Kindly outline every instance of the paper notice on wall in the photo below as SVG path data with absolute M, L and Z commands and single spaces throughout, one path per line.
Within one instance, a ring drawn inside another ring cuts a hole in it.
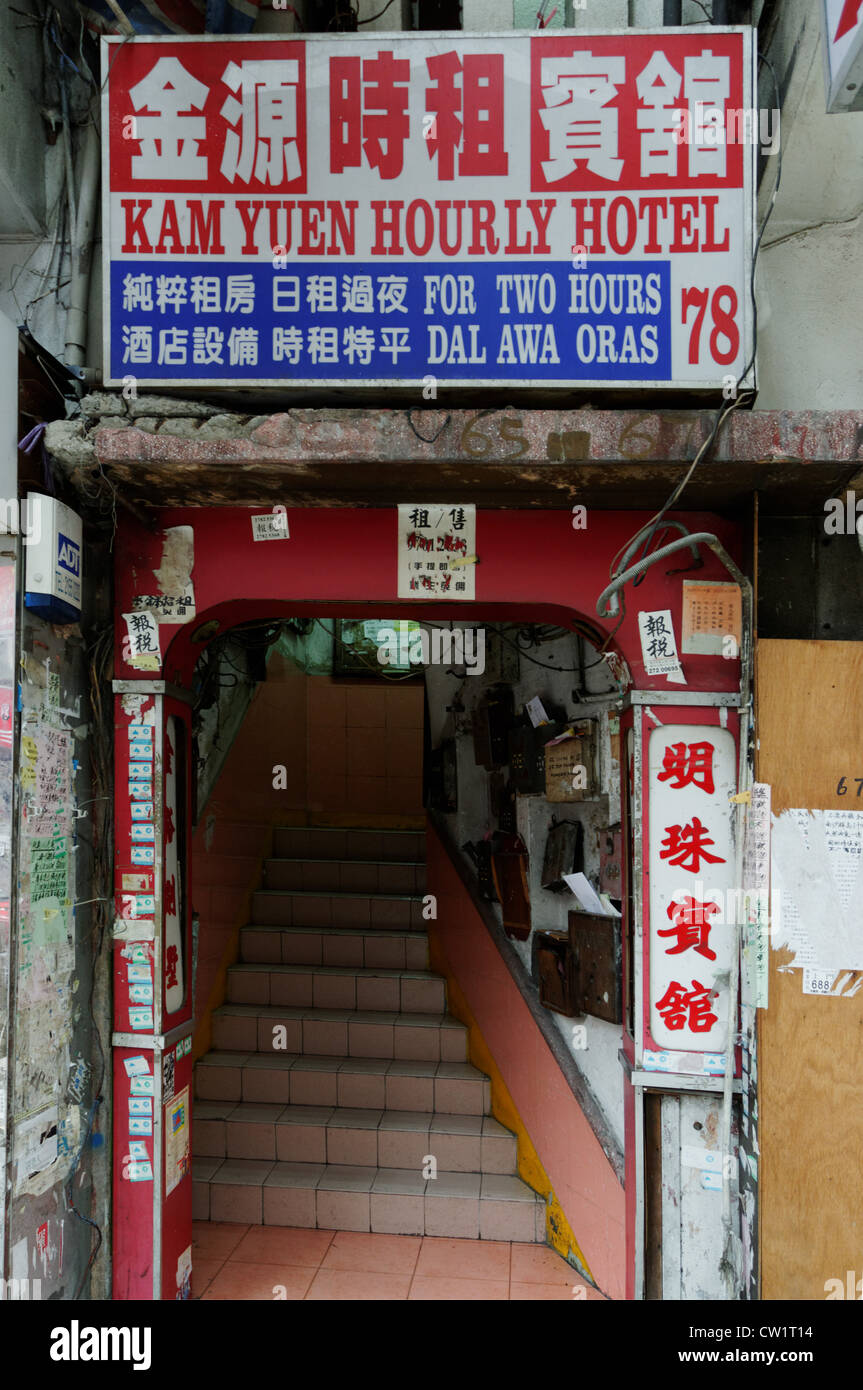
M 17 1167 L 16 1178 L 16 1191 L 20 1191 L 24 1185 L 56 1161 L 58 1153 L 58 1123 L 59 1115 L 57 1105 L 52 1105 L 25 1119 L 16 1124 L 14 1134 L 14 1155 Z
M 255 542 L 263 541 L 289 539 L 289 526 L 286 508 L 282 506 L 275 506 L 271 512 L 252 515 L 251 522 L 253 538 Z
M 164 1108 L 165 1118 L 165 1191 L 167 1196 L 177 1187 L 182 1179 L 189 1171 L 190 1161 L 189 1088 L 187 1087 Z
M 683 581 L 681 649 L 684 654 L 720 655 L 731 660 L 738 655 L 741 642 L 742 624 L 742 599 L 739 585 L 728 582 Z
M 195 599 L 192 575 L 194 564 L 194 532 L 192 526 L 177 526 L 164 530 L 161 566 L 154 571 L 158 587 L 158 593 L 135 596 L 132 607 L 137 611 L 150 611 L 157 622 L 184 623 L 196 616 Z
M 533 727 L 538 727 L 541 725 L 549 722 L 548 717 L 541 700 L 537 695 L 525 704 L 525 710 L 530 720 Z
M 863 933 L 860 929 L 859 905 L 863 891 L 863 811 L 790 809 L 772 818 L 772 885 L 771 889 L 772 941 L 774 949 L 785 948 L 793 953 L 793 959 L 781 969 L 808 968 L 825 974 L 863 970 Z
M 768 784 L 754 783 L 751 788 L 751 801 L 746 813 L 743 861 L 743 916 L 741 935 L 741 1004 L 751 1010 L 768 1007 L 769 961 L 768 957 L 769 917 L 771 810 L 771 790 Z
M 643 662 L 647 675 L 665 675 L 671 683 L 686 684 L 679 659 L 670 610 L 639 611 L 638 620 Z
M 476 565 L 467 561 L 476 557 L 476 509 L 474 505 L 461 506 L 444 503 L 407 503 L 398 506 L 397 558 L 398 594 L 399 598 L 438 598 L 445 595 L 448 599 L 475 600 Z
M 140 670 L 159 670 L 161 666 L 161 656 L 159 644 L 158 621 L 149 609 L 122 614 L 127 630 L 128 654 L 126 658 L 127 664 Z

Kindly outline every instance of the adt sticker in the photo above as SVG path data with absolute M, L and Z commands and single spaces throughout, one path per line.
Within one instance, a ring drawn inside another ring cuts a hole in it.
M 80 576 L 80 548 L 76 542 L 58 532 L 58 549 L 57 562 L 60 567 L 76 577 Z

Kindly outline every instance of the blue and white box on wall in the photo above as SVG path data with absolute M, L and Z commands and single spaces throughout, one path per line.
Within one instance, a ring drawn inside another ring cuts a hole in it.
M 25 605 L 43 619 L 55 622 L 74 622 L 80 618 L 82 586 L 82 522 L 80 517 L 58 499 L 40 494 L 27 493 L 28 518 L 39 516 L 39 527 L 30 526 L 34 536 L 26 550 L 26 572 Z

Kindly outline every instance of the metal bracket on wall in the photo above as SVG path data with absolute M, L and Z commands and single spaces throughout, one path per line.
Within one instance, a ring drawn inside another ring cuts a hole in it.
M 168 1032 L 163 1034 L 152 1034 L 124 1033 L 116 1032 L 112 1034 L 112 1047 L 137 1048 L 144 1050 L 164 1051 L 172 1046 L 176 1042 L 194 1032 L 194 1020 L 188 1020 Z
M 193 703 L 193 696 L 191 692 L 164 681 L 113 680 L 112 685 L 113 694 L 133 694 L 162 695 L 190 705 Z

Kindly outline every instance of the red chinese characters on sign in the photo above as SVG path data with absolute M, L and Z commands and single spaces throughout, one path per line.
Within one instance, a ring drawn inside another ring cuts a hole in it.
M 306 189 L 306 49 L 300 40 L 279 45 L 278 59 L 271 44 L 250 42 L 235 46 L 230 58 L 221 44 L 170 44 L 132 46 L 113 55 L 109 102 L 112 140 L 112 191 L 216 193 L 277 190 L 303 193 Z
M 729 796 L 736 788 L 736 754 L 733 734 L 727 729 L 679 724 L 653 729 L 649 739 L 650 813 L 649 883 L 650 925 L 649 986 L 651 1010 L 650 1047 L 720 1053 L 725 1046 L 727 984 L 723 983 L 733 941 L 723 917 L 723 904 L 732 885 L 735 864 Z M 693 963 L 698 956 L 697 975 L 682 979 L 675 974 L 681 958 Z M 709 875 L 707 887 L 695 878 L 700 875 Z
M 330 58 L 330 171 L 338 174 L 350 167 L 361 167 L 364 155 L 368 166 L 377 170 L 383 179 L 398 178 L 404 166 L 404 148 L 410 132 L 410 122 L 408 112 L 411 65 L 409 59 L 395 59 L 392 50 L 382 50 L 373 58 L 335 57 Z
M 683 868 L 692 873 L 698 873 L 702 861 L 713 864 L 725 862 L 722 857 L 711 854 L 706 847 L 714 844 L 705 827 L 697 816 L 693 816 L 692 820 L 684 826 L 678 825 L 665 826 L 665 835 L 660 852 L 660 858 L 669 860 L 670 864 Z
M 712 991 L 693 978 L 690 989 L 675 981 L 670 984 L 663 997 L 657 1004 L 657 1009 L 669 1029 L 676 1031 L 687 1028 L 696 1033 L 708 1033 L 717 1021 L 717 1015 L 711 1011 L 711 1004 L 716 995 L 716 991 Z
M 658 775 L 658 781 L 667 781 L 673 777 L 672 790 L 680 790 L 691 784 L 712 795 L 715 790 L 713 778 L 714 745 L 708 741 L 688 743 L 680 741 L 666 748 L 663 758 L 663 769 Z
M 165 979 L 166 989 L 178 986 L 177 968 L 179 957 L 177 946 L 172 945 L 167 948 L 165 957 L 166 965 Z
M 680 903 L 670 902 L 666 913 L 674 924 L 671 928 L 657 930 L 659 937 L 677 936 L 677 945 L 666 948 L 666 955 L 678 954 L 691 948 L 709 960 L 716 960 L 716 954 L 708 945 L 710 929 L 709 917 L 721 911 L 720 906 L 713 902 L 701 902 L 689 895 Z
M 437 158 L 437 172 L 439 180 L 452 180 L 456 175 L 469 178 L 508 174 L 509 161 L 504 146 L 504 61 L 502 53 L 465 54 L 463 59 L 454 51 L 426 58 L 426 65 L 433 83 L 426 91 L 426 114 L 424 130 L 427 139 L 429 159 Z
M 644 35 L 637 44 L 595 34 L 582 40 L 545 37 L 532 44 L 532 190 L 541 191 L 695 187 L 741 187 L 743 177 L 742 144 L 726 135 L 742 107 L 740 36 L 711 34 L 708 42 L 703 36 L 676 36 L 673 44 L 656 35 Z

